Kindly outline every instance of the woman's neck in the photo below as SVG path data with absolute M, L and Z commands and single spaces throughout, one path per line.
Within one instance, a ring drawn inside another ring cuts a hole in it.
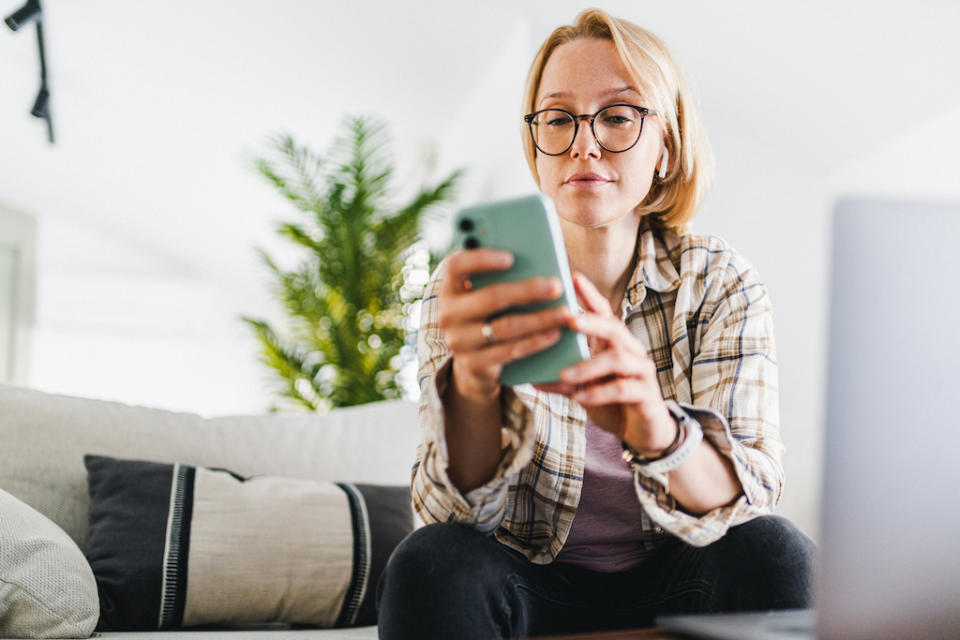
M 636 214 L 625 216 L 617 221 L 603 227 L 587 228 L 563 221 L 561 223 L 571 269 L 583 273 L 608 300 L 615 315 L 619 316 L 624 292 L 635 265 L 634 261 L 640 218 Z

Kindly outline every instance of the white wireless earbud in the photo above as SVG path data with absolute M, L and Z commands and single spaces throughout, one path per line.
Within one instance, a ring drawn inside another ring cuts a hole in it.
M 658 175 L 659 179 L 664 179 L 666 175 L 668 167 L 669 161 L 669 151 L 665 146 L 661 160 Z

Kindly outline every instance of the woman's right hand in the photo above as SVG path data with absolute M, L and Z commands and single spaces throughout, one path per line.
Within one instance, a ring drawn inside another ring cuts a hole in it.
M 564 306 L 528 313 L 510 313 L 488 321 L 491 316 L 511 307 L 556 299 L 562 295 L 561 282 L 556 278 L 532 278 L 516 282 L 492 284 L 475 290 L 470 280 L 470 274 L 507 269 L 514 262 L 511 253 L 487 248 L 480 248 L 456 252 L 447 259 L 445 280 L 439 293 L 438 308 L 438 326 L 444 333 L 447 345 L 453 355 L 453 381 L 457 393 L 463 398 L 478 401 L 492 400 L 501 391 L 498 379 L 503 365 L 545 349 L 560 339 L 562 326 L 568 326 L 572 318 L 570 311 Z M 485 336 L 484 327 L 488 322 L 492 331 L 491 340 Z

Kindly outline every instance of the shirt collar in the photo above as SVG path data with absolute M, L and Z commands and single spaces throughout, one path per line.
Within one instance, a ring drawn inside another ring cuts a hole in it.
M 623 305 L 623 312 L 628 313 L 641 304 L 648 289 L 661 293 L 677 289 L 681 283 L 680 276 L 671 258 L 672 251 L 679 243 L 679 236 L 671 230 L 656 230 L 643 220 L 638 232 L 637 259 L 635 269 L 628 283 Z

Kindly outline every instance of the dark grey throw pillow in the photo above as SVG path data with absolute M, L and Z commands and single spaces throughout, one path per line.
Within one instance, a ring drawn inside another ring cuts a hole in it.
M 376 624 L 375 585 L 393 549 L 413 528 L 408 488 L 326 482 L 270 476 L 242 477 L 224 470 L 86 455 L 85 459 L 91 497 L 89 534 L 86 555 L 97 581 L 101 605 L 100 630 L 161 630 L 197 626 L 236 626 L 272 621 L 334 627 Z

